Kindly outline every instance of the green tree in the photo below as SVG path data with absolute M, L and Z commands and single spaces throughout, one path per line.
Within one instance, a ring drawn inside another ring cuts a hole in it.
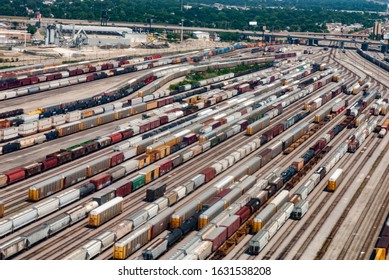
M 37 27 L 33 25 L 28 25 L 27 27 L 27 31 L 32 35 L 34 35 L 37 31 Z

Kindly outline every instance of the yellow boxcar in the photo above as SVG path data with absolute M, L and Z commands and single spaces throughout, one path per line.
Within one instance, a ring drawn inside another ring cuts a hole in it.
M 93 210 L 89 213 L 89 220 L 88 224 L 94 227 L 98 227 L 111 219 L 116 216 L 123 212 L 123 198 L 121 197 L 116 197 L 97 208 Z
M 253 135 L 254 134 L 253 131 L 253 127 L 249 126 L 246 131 L 246 134 L 249 135 Z
M 328 190 L 329 191 L 335 191 L 336 189 L 336 182 L 334 181 L 329 181 L 328 184 L 328 188 L 327 186 Z
M 29 200 L 36 201 L 40 200 L 39 199 L 39 191 L 35 189 L 36 190 L 30 189 L 29 188 L 28 196 Z
M 170 220 L 170 225 L 171 229 L 174 229 L 180 227 L 182 223 L 182 218 L 174 215 L 173 214 Z
M 140 169 L 150 164 L 149 158 L 145 155 L 141 155 L 143 156 L 140 156 L 134 159 L 138 161 L 138 169 Z
M 260 222 L 254 220 L 252 224 L 252 232 L 254 233 L 258 232 L 262 229 L 263 225 L 263 224 L 264 223 Z
M 36 109 L 38 110 L 31 111 L 27 113 L 27 115 L 31 115 L 40 114 L 42 113 L 42 110 L 40 109 Z
M 146 184 L 158 178 L 159 176 L 159 166 L 153 165 L 151 165 L 139 171 L 139 175 L 140 174 L 145 176 L 145 182 Z
M 0 199 L 0 218 L 3 218 L 4 216 L 4 209 L 5 209 L 4 205 Z
M 157 150 L 159 155 L 159 158 L 163 158 L 169 155 L 170 155 L 170 146 L 167 146 L 165 145 L 161 147 Z
M 114 246 L 113 257 L 115 259 L 119 259 L 123 260 L 127 258 L 141 247 L 145 245 L 149 241 L 151 240 L 151 226 L 149 225 L 144 225 L 128 235 L 125 239 L 120 241 L 116 242 Z
M 209 224 L 209 220 L 208 217 L 204 217 L 200 216 L 198 219 L 198 229 L 202 229 L 204 227 Z
M 146 110 L 150 110 L 154 109 L 158 107 L 158 105 L 157 101 L 154 101 L 146 103 Z
M 376 248 L 375 251 L 375 256 L 374 260 L 386 260 L 386 249 L 384 248 Z
M 207 137 L 201 136 L 199 138 L 199 143 L 205 142 L 208 141 Z
M 155 151 L 160 149 L 161 147 L 165 146 L 164 143 L 165 142 L 160 141 L 155 143 L 154 143 L 146 147 L 146 153 L 151 153 Z

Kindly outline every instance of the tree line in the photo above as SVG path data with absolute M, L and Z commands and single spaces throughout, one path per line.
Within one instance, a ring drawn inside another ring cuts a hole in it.
M 347 24 L 360 23 L 367 27 L 372 26 L 375 19 L 382 18 L 377 14 L 348 13 L 328 10 L 317 6 L 323 2 L 351 2 L 347 7 L 366 1 L 359 0 L 353 1 L 317 0 L 308 1 L 317 4 L 311 8 L 303 11 L 296 7 L 287 6 L 280 8 L 269 8 L 274 0 L 268 0 L 265 6 L 252 7 L 248 10 L 225 9 L 219 10 L 211 7 L 184 1 L 184 4 L 191 5 L 191 9 L 181 11 L 181 2 L 177 0 L 140 0 L 136 1 L 120 0 L 107 0 L 103 1 L 97 0 L 57 0 L 54 5 L 45 5 L 39 0 L 16 0 L 10 1 L 0 0 L 1 14 L 16 16 L 28 16 L 26 8 L 41 12 L 42 17 L 49 17 L 73 19 L 100 20 L 102 10 L 108 10 L 109 22 L 119 21 L 143 23 L 148 23 L 152 18 L 152 24 L 180 24 L 183 17 L 185 26 L 209 27 L 214 28 L 248 30 L 260 31 L 264 24 L 268 30 L 274 31 L 287 30 L 293 32 L 327 32 L 325 23 L 336 22 Z M 248 21 L 257 21 L 258 27 L 251 27 Z M 292 4 L 297 1 L 287 0 L 279 3 L 288 3 Z M 309 0 L 301 0 L 296 3 L 306 2 Z M 248 1 L 248 5 L 258 1 Z M 244 0 L 237 0 L 236 3 L 242 3 Z M 206 2 L 209 0 L 200 0 Z

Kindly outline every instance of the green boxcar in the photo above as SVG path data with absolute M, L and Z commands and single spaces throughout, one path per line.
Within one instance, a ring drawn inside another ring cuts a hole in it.
M 62 151 L 70 151 L 74 149 L 75 148 L 81 147 L 80 146 L 80 144 L 75 144 L 77 145 L 74 145 L 64 149 L 59 150 Z
M 140 188 L 145 185 L 145 176 L 140 174 L 135 176 L 131 179 L 132 183 L 132 191 L 134 191 Z
M 213 137 L 210 139 L 211 147 L 212 147 L 216 146 L 219 142 L 219 138 L 217 137 Z

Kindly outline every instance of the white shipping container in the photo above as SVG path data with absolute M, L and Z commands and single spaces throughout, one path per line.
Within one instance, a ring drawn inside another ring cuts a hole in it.
M 138 169 L 138 161 L 136 160 L 129 160 L 131 161 L 122 162 L 120 166 L 124 167 L 126 170 L 126 174 L 130 174 L 129 173 Z
M 215 169 L 216 173 L 216 175 L 220 173 L 221 171 L 222 173 L 223 168 L 222 164 L 221 164 L 217 162 L 218 163 L 213 164 L 211 167 Z
M 184 196 L 185 198 L 186 192 L 186 188 L 182 186 L 179 186 L 174 189 L 172 190 L 177 193 L 178 197 L 177 196 L 177 201 L 183 198 Z
M 203 241 L 191 252 L 196 255 L 197 255 L 199 260 L 205 260 L 212 252 L 212 242 L 208 241 Z
M 25 148 L 31 146 L 35 144 L 35 139 L 34 137 L 30 137 L 28 138 L 24 138 L 19 140 L 20 146 L 21 148 Z
M 12 139 L 14 139 L 18 137 L 20 135 L 17 133 L 15 134 L 11 134 L 4 136 L 0 136 L 0 140 L 5 141 Z
M 132 147 L 132 148 L 127 149 L 123 151 L 124 160 L 127 160 L 131 158 L 136 156 L 137 149 L 136 147 Z
M 53 116 L 51 118 L 52 125 L 55 126 L 65 124 L 66 120 L 66 116 L 63 114 L 59 115 Z
M 16 133 L 16 137 L 18 132 L 18 127 L 8 127 L 10 128 L 5 128 L 0 130 L 0 136 L 4 136 L 15 135 Z
M 274 220 L 275 221 L 272 221 L 265 225 L 264 229 L 266 229 L 269 233 L 270 240 L 274 235 L 275 235 L 279 227 L 278 224 L 278 222 Z
M 148 220 L 149 219 L 150 219 L 154 217 L 158 214 L 158 205 L 154 203 L 152 204 L 147 205 L 144 209 L 145 210 L 148 212 L 149 216 Z
M 59 200 L 59 207 L 61 207 L 61 208 L 71 203 L 80 199 L 80 189 L 73 189 L 69 190 L 64 193 L 57 196 L 56 196 Z
M 57 210 L 59 209 L 59 199 L 57 198 L 51 198 L 41 203 L 40 203 L 34 206 L 33 208 L 37 210 L 38 216 L 40 218 L 52 213 Z

